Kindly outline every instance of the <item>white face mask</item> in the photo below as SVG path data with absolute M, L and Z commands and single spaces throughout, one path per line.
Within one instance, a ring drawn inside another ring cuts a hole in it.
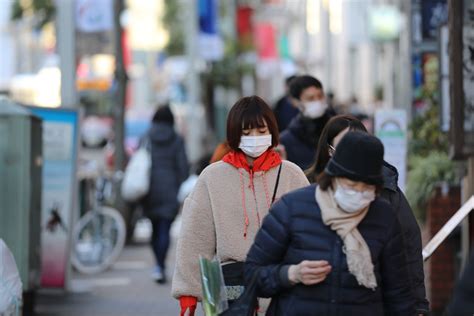
M 354 213 L 368 206 L 375 198 L 375 191 L 371 190 L 366 191 L 362 191 L 362 192 L 342 187 L 341 185 L 337 184 L 337 188 L 335 192 L 334 197 L 337 203 L 341 209 L 348 213 Z
M 252 136 L 241 136 L 239 148 L 247 155 L 253 158 L 256 158 L 262 155 L 272 144 L 272 135 Z
M 303 115 L 308 118 L 315 119 L 320 117 L 324 115 L 325 112 L 328 107 L 327 103 L 320 101 L 312 101 L 308 102 L 304 102 L 303 105 Z

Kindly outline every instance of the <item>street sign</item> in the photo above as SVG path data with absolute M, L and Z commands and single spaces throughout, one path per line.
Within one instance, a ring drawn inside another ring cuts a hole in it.
M 43 159 L 41 225 L 41 239 L 42 247 L 41 260 L 42 264 L 41 283 L 42 287 L 63 288 L 67 287 L 67 278 L 69 267 L 70 247 L 73 213 L 75 206 L 77 152 L 78 126 L 78 111 L 72 110 L 30 107 L 31 112 L 43 120 Z
M 406 174 L 407 134 L 407 115 L 405 110 L 395 109 L 397 110 L 377 110 L 375 114 L 375 135 L 383 142 L 385 151 L 384 156 L 385 160 L 397 168 L 399 175 L 399 179 L 398 184 L 402 191 L 404 191 L 406 180 Z

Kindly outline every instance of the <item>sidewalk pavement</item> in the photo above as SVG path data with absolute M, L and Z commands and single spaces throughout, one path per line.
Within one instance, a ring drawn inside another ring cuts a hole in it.
M 47 290 L 40 290 L 38 294 L 35 309 L 35 316 L 156 316 L 174 316 L 179 315 L 179 302 L 171 297 L 171 280 L 174 264 L 175 244 L 174 239 L 169 251 L 167 276 L 169 281 L 164 285 L 157 284 L 151 278 L 151 274 L 154 264 L 154 259 L 148 243 L 143 243 L 126 246 L 118 260 L 111 269 L 97 275 L 82 275 L 74 271 L 72 273 L 70 290 L 66 293 L 60 293 Z M 200 306 L 196 315 L 203 315 Z

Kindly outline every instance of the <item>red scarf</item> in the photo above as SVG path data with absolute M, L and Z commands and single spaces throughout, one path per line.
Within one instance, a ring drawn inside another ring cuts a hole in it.
M 225 162 L 230 164 L 238 169 L 243 168 L 250 173 L 251 171 L 256 172 L 263 171 L 267 171 L 281 164 L 281 159 L 278 153 L 271 149 L 269 149 L 260 156 L 254 160 L 253 166 L 251 168 L 247 161 L 244 153 L 240 151 L 232 151 L 225 155 L 222 160 Z

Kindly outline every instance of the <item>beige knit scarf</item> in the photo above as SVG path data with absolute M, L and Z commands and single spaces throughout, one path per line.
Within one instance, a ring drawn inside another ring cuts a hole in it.
M 355 276 L 359 284 L 365 287 L 373 290 L 377 287 L 377 283 L 374 272 L 374 267 L 371 258 L 370 251 L 366 242 L 358 230 L 357 227 L 367 214 L 369 207 L 367 207 L 358 212 L 354 213 L 344 212 L 337 204 L 334 198 L 334 193 L 329 187 L 327 191 L 322 191 L 318 186 L 316 189 L 316 200 L 321 209 L 321 213 L 324 224 L 328 226 L 340 236 L 344 243 L 343 250 L 346 255 L 348 267 L 351 274 Z

